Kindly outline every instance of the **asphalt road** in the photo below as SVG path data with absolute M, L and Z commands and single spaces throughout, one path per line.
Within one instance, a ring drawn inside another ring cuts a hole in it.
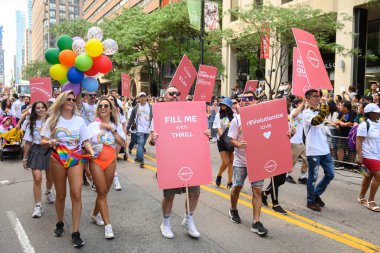
M 224 187 L 219 188 L 212 184 L 202 186 L 200 201 L 194 216 L 197 227 L 201 234 L 201 239 L 191 239 L 181 224 L 184 214 L 185 196 L 176 196 L 172 216 L 172 225 L 175 237 L 171 240 L 163 237 L 159 229 L 162 219 L 161 205 L 162 191 L 158 189 L 155 176 L 154 149 L 147 146 L 146 168 L 142 169 L 132 162 L 134 154 L 128 162 L 118 160 L 118 172 L 123 189 L 119 193 L 111 189 L 109 195 L 110 215 L 116 239 L 109 241 L 104 238 L 104 228 L 95 225 L 89 220 L 96 194 L 90 187 L 84 187 L 82 197 L 83 207 L 80 230 L 85 246 L 78 250 L 73 248 L 70 240 L 71 214 L 71 205 L 69 195 L 67 199 L 65 213 L 65 235 L 61 238 L 57 238 L 52 235 L 56 222 L 54 205 L 49 205 L 43 201 L 44 213 L 40 219 L 31 218 L 34 205 L 31 172 L 22 169 L 21 160 L 7 160 L 0 163 L 0 211 L 3 217 L 0 221 L 0 253 L 25 252 L 188 252 L 380 252 L 380 214 L 372 212 L 357 203 L 357 198 L 361 180 L 360 175 L 340 170 L 323 196 L 326 206 L 321 213 L 316 213 L 306 208 L 306 189 L 304 185 L 298 184 L 294 185 L 287 183 L 280 188 L 280 204 L 290 213 L 286 216 L 279 215 L 268 208 L 263 208 L 261 221 L 270 232 L 263 239 L 250 231 L 252 219 L 251 194 L 248 182 L 244 187 L 239 208 L 242 224 L 233 224 L 228 217 L 229 203 L 229 191 Z M 216 144 L 210 144 L 212 157 L 213 175 L 216 175 L 220 162 Z M 293 173 L 295 179 L 299 172 L 299 165 Z M 380 204 L 380 193 L 375 200 Z M 226 185 L 225 177 L 221 184 Z

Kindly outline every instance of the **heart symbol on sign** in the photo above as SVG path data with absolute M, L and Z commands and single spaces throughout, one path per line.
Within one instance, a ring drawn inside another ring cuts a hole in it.
M 269 139 L 271 135 L 271 131 L 266 131 L 268 132 L 264 132 L 263 135 L 266 139 Z

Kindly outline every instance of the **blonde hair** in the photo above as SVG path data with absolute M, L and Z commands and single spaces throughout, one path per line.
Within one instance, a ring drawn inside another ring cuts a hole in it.
M 74 93 L 72 90 L 68 90 L 59 94 L 52 106 L 48 109 L 47 117 L 49 117 L 48 125 L 52 133 L 58 123 L 59 118 L 61 115 L 61 110 L 64 103 L 66 102 L 69 95 L 73 95 L 75 99 L 75 97 Z M 74 107 L 72 111 L 72 115 L 80 115 L 75 106 Z
M 111 110 L 110 121 L 116 125 L 117 127 L 119 117 L 118 116 L 119 114 L 117 108 L 116 109 L 114 105 L 109 99 L 105 98 L 101 98 L 98 102 L 98 105 L 96 111 L 96 117 L 100 118 L 99 109 L 100 111 L 100 102 L 105 101 L 107 101 L 109 104 Z

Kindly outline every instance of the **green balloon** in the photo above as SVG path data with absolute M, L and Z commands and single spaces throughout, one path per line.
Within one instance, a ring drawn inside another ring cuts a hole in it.
M 59 56 L 60 50 L 57 48 L 50 48 L 46 50 L 45 54 L 45 58 L 47 62 L 53 65 L 56 64 L 60 63 L 59 60 Z
M 63 85 L 68 82 L 68 79 L 66 78 L 62 80 L 59 80 L 59 82 L 62 86 Z
M 60 50 L 62 51 L 66 49 L 72 50 L 72 45 L 73 41 L 71 37 L 67 35 L 62 35 L 58 38 L 57 43 L 57 45 Z
M 84 53 L 78 55 L 75 60 L 75 66 L 78 70 L 82 71 L 86 71 L 90 69 L 91 69 L 92 65 L 93 65 L 93 61 L 91 57 Z

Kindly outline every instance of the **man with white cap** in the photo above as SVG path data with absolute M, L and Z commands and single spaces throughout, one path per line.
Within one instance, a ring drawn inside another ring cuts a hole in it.
M 153 116 L 152 107 L 147 101 L 147 97 L 145 92 L 140 92 L 138 97 L 139 99 L 139 103 L 133 109 L 127 126 L 127 130 L 131 128 L 132 124 L 135 123 L 137 131 L 136 135 L 137 137 L 137 143 L 138 147 L 136 156 L 135 161 L 136 163 L 140 163 L 141 166 L 144 165 L 144 149 L 147 139 L 149 136 L 149 132 Z

